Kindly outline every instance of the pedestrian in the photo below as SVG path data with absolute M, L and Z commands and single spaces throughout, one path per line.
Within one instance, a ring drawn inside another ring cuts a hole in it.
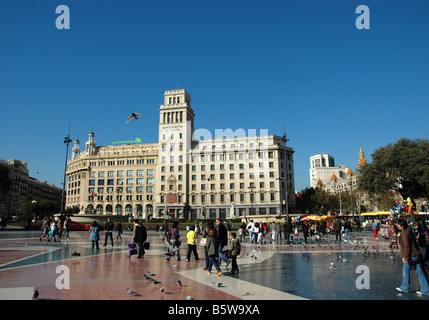
M 63 228 L 63 217 L 59 217 L 57 221 L 57 233 L 59 238 L 63 237 L 62 236 Z
M 372 228 L 374 236 L 374 240 L 377 240 L 377 230 L 378 224 L 376 220 L 373 220 L 372 223 Z
M 57 224 L 56 224 L 54 219 L 52 219 L 50 227 L 49 235 L 47 241 L 49 242 L 53 237 L 55 243 L 56 241 L 56 237 L 55 237 L 57 233 Z
M 167 240 L 169 243 L 170 247 L 170 251 L 172 251 L 175 256 L 177 261 L 180 261 L 180 247 L 181 243 L 180 238 L 178 227 L 178 221 L 173 221 L 172 227 L 169 230 L 167 234 Z
M 291 240 L 292 226 L 290 218 L 285 224 L 284 227 L 285 243 L 287 244 L 291 244 Z
M 166 239 L 169 228 L 167 223 L 165 220 L 164 223 L 162 227 L 163 229 L 163 235 L 162 240 L 165 241 Z
M 113 242 L 113 238 L 112 233 L 114 229 L 114 226 L 110 218 L 109 217 L 106 223 L 104 229 L 105 227 L 105 240 L 103 246 L 106 246 L 108 238 L 110 238 L 112 247 L 114 246 Z
M 253 220 L 251 220 L 246 227 L 246 229 L 249 235 L 249 243 L 252 243 L 255 238 L 254 231 L 254 224 Z
M 229 236 L 230 242 L 229 249 L 230 257 L 232 261 L 232 265 L 231 274 L 234 274 L 239 272 L 238 266 L 237 263 L 237 256 L 240 254 L 241 250 L 241 246 L 240 242 L 238 238 L 236 238 L 236 234 L 235 232 L 231 232 Z
M 230 262 L 228 258 L 223 252 L 224 247 L 228 244 L 228 232 L 226 227 L 222 222 L 220 218 L 216 219 L 217 230 L 216 231 L 218 243 L 218 263 L 219 267 L 221 264 L 221 260 L 223 260 L 226 264 L 227 268 L 230 263 Z
M 356 223 L 356 228 L 358 233 L 362 232 L 361 231 L 361 225 L 360 220 L 361 219 L 357 218 Z
M 69 239 L 70 224 L 71 220 L 70 217 L 66 217 L 65 221 L 64 219 L 63 230 L 64 230 L 63 233 L 64 237 L 66 237 L 66 239 Z
M 209 234 L 210 230 L 213 230 L 215 233 L 216 235 L 216 229 L 214 228 L 214 224 L 212 220 L 207 220 L 206 225 L 202 233 L 202 236 L 204 240 L 201 240 L 206 242 Z M 203 270 L 208 270 L 209 264 L 209 256 L 208 256 L 206 244 L 204 244 L 205 260 L 205 268 L 204 266 Z
M 309 229 L 308 222 L 306 221 L 304 221 L 304 223 L 302 227 L 303 235 L 304 239 L 304 243 L 307 243 L 308 233 L 309 235 Z
M 92 252 L 94 249 L 95 246 L 98 251 L 99 247 L 98 241 L 100 240 L 99 233 L 99 227 L 97 222 L 95 221 L 94 220 L 91 224 L 89 232 L 90 232 L 90 235 L 89 240 L 92 242 L 91 247 Z
M 429 286 L 423 270 L 423 265 L 422 254 L 418 247 L 417 242 L 412 232 L 408 231 L 408 224 L 406 220 L 401 220 L 398 225 L 399 230 L 402 232 L 399 243 L 400 247 L 401 256 L 403 263 L 403 275 L 402 286 L 395 288 L 401 292 L 406 293 L 410 292 L 410 274 L 411 268 L 415 267 L 416 273 L 417 273 L 420 286 L 420 291 L 415 292 L 419 295 L 429 295 Z
M 281 243 L 282 239 L 282 227 L 280 223 L 281 222 L 277 222 L 277 224 L 275 224 L 276 236 L 277 239 L 280 240 Z
M 138 254 L 137 258 L 141 258 L 145 255 L 144 244 L 147 239 L 147 231 L 146 229 L 137 218 L 134 221 L 133 233 L 132 242 L 134 242 L 137 246 L 138 250 Z
M 427 250 L 429 246 L 429 231 L 426 224 L 425 220 L 419 220 L 417 224 L 418 234 L 417 241 L 419 248 L 422 253 L 422 256 L 423 262 L 426 266 L 427 269 L 429 266 L 429 255 L 427 251 Z
M 342 224 L 340 219 L 336 219 L 336 222 L 335 220 L 333 228 L 335 233 L 336 239 L 336 241 L 340 241 L 341 243 L 341 232 Z
M 276 237 L 276 226 L 274 222 L 275 221 L 271 221 L 270 226 L 271 237 L 272 243 L 275 243 Z
M 241 224 L 240 226 L 237 233 L 240 241 L 241 243 L 243 240 L 243 236 L 245 232 L 244 228 L 243 228 Z
M 253 235 L 255 240 L 255 244 L 258 244 L 259 242 L 260 226 L 258 222 L 257 221 L 254 225 L 252 232 Z
M 116 239 L 118 242 L 118 239 L 122 240 L 122 225 L 121 221 L 118 221 L 117 225 L 115 227 L 116 232 L 117 230 L 117 235 Z
M 42 238 L 46 237 L 48 238 L 50 226 L 49 227 L 49 222 L 48 218 L 45 217 L 43 221 L 41 229 L 42 231 L 42 235 L 39 239 L 41 242 L 42 240 Z
M 212 265 L 213 266 L 214 266 L 217 272 L 217 276 L 221 276 L 222 272 L 217 262 L 217 260 L 219 253 L 218 249 L 219 247 L 218 241 L 216 236 L 216 232 L 214 229 L 210 229 L 208 235 L 206 242 L 206 247 L 207 253 L 209 260 L 209 262 L 207 270 L 206 269 L 207 274 L 211 274 Z
M 351 239 L 352 223 L 351 225 L 350 219 L 347 219 L 344 225 L 345 235 L 345 240 L 350 241 Z
M 199 260 L 197 250 L 197 244 L 198 236 L 196 232 L 195 231 L 195 225 L 191 225 L 189 230 L 186 236 L 187 236 L 188 245 L 188 249 L 186 261 L 188 262 L 190 261 L 191 253 L 193 253 L 196 261 L 198 261 Z

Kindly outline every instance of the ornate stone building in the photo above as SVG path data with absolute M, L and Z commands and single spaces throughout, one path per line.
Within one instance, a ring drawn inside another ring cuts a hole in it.
M 295 212 L 294 164 L 293 159 L 294 150 L 286 145 L 287 138 L 268 134 L 268 130 L 261 130 L 259 135 L 250 130 L 246 133 L 242 130 L 217 130 L 215 137 L 205 129 L 194 129 L 195 112 L 191 107 L 191 99 L 189 93 L 183 89 L 165 91 L 164 102 L 159 109 L 159 136 L 158 143 L 144 144 L 132 141 L 105 147 L 97 147 L 94 133 L 91 132 L 84 151 L 80 151 L 79 141 L 75 141 L 72 158 L 68 163 L 67 206 L 78 206 L 81 212 L 89 212 L 103 214 L 119 214 L 145 218 L 150 215 L 154 218 L 168 217 L 175 218 L 227 218 L 234 217 L 269 216 Z

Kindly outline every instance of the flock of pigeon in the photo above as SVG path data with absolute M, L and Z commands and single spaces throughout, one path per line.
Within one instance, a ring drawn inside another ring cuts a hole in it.
M 157 276 L 158 275 L 152 273 L 149 271 L 147 271 L 147 274 L 144 274 L 144 278 L 149 281 L 153 282 L 156 285 L 162 283 L 159 281 L 152 278 Z M 137 297 L 141 297 L 141 294 L 139 294 L 132 290 L 128 288 L 126 289 L 129 296 Z M 212 285 L 216 287 L 221 287 L 223 283 L 217 282 L 212 282 Z M 194 300 L 194 298 L 195 297 L 187 295 L 189 296 L 183 296 L 182 298 L 186 300 Z M 180 279 L 176 281 L 177 286 L 182 287 L 183 287 L 183 285 Z M 161 293 L 164 293 L 165 291 L 164 287 L 161 287 L 160 290 Z M 175 268 L 179 268 L 178 267 L 175 263 L 174 266 Z

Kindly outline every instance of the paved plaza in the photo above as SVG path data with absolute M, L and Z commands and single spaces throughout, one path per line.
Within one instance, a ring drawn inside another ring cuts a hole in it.
M 40 300 L 184 300 L 192 296 L 194 300 L 410 300 L 429 300 L 428 296 L 417 296 L 416 291 L 420 289 L 416 273 L 411 271 L 411 293 L 401 294 L 394 289 L 402 283 L 402 265 L 398 250 L 391 252 L 385 239 L 373 240 L 372 232 L 352 233 L 352 242 L 336 244 L 335 238 L 325 238 L 320 241 L 310 241 L 306 246 L 300 241 L 291 246 L 284 244 L 283 240 L 276 243 L 258 246 L 245 243 L 238 261 L 240 274 L 230 274 L 223 263 L 221 268 L 224 273 L 217 278 L 214 268 L 209 276 L 203 269 L 205 264 L 203 248 L 197 249 L 201 260 L 195 261 L 193 255 L 190 262 L 186 262 L 187 244 L 181 246 L 181 261 L 176 261 L 174 257 L 167 261 L 164 256 L 167 248 L 158 232 L 149 231 L 147 236 L 152 246 L 140 260 L 135 256 L 128 257 L 128 245 L 131 240 L 131 232 L 127 231 L 122 235 L 122 241 L 115 241 L 113 248 L 109 243 L 104 247 L 104 232 L 100 232 L 100 249 L 92 252 L 87 231 L 71 231 L 69 240 L 60 239 L 56 242 L 39 241 L 40 231 L 1 231 L 0 236 L 0 299 L 15 299 L 24 300 L 32 298 L 34 287 L 38 290 Z M 129 295 L 127 289 L 134 291 L 137 295 Z M 185 231 L 181 230 L 183 239 Z

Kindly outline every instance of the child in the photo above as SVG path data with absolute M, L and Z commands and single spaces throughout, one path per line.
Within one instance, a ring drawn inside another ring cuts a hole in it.
M 197 261 L 199 260 L 197 250 L 197 245 L 196 245 L 198 237 L 197 233 L 194 231 L 196 226 L 192 225 L 189 227 L 190 229 L 187 234 L 188 245 L 188 249 L 186 261 L 189 262 L 190 260 L 191 252 L 193 252 L 195 257 L 196 262 Z
M 230 239 L 230 244 L 229 248 L 230 252 L 230 256 L 232 260 L 232 265 L 231 274 L 234 274 L 239 272 L 238 266 L 236 260 L 241 251 L 241 247 L 240 242 L 238 238 L 236 238 L 236 234 L 235 232 L 231 232 L 229 237 Z

